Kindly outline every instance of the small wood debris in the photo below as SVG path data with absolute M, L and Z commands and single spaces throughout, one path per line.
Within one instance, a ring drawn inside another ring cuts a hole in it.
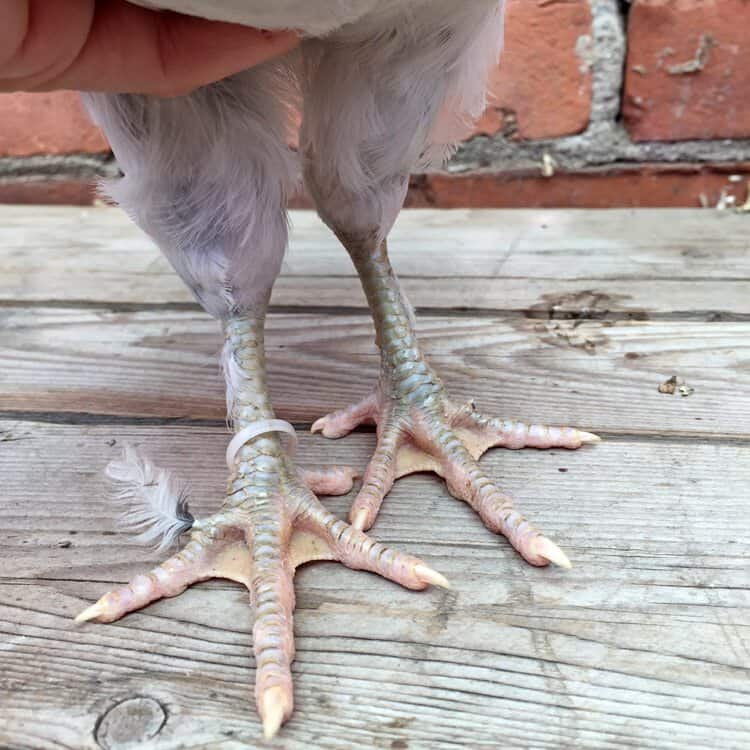
M 673 376 L 663 383 L 658 386 L 658 391 L 663 394 L 674 394 L 677 387 L 677 376 Z
M 670 395 L 674 395 L 676 393 L 683 397 L 688 397 L 694 393 L 695 389 L 687 384 L 685 381 L 678 380 L 677 376 L 673 375 L 667 380 L 658 386 L 659 393 Z

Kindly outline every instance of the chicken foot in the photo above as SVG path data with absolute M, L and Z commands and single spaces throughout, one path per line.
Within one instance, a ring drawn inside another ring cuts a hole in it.
M 570 562 L 562 550 L 533 526 L 515 507 L 512 498 L 500 491 L 476 462 L 491 447 L 521 448 L 525 447 L 578 449 L 582 444 L 599 442 L 599 436 L 572 428 L 547 427 L 484 417 L 476 411 L 473 404 L 458 406 L 449 399 L 438 376 L 422 355 L 416 338 L 413 314 L 389 262 L 386 243 L 379 244 L 370 239 L 360 240 L 338 233 L 357 269 L 374 319 L 377 343 L 381 352 L 381 371 L 375 391 L 361 402 L 323 417 L 313 424 L 312 430 L 330 438 L 343 437 L 362 423 L 376 423 L 378 445 L 364 475 L 361 489 L 352 506 L 349 518 L 355 528 L 366 530 L 373 525 L 385 496 L 397 479 L 413 472 L 432 471 L 445 479 L 450 494 L 473 507 L 491 531 L 505 536 L 526 561 L 542 567 L 551 562 L 562 567 L 570 567 Z
M 416 557 L 388 548 L 327 511 L 314 493 L 341 494 L 351 490 L 354 472 L 347 467 L 305 472 L 297 470 L 276 432 L 261 432 L 227 455 L 231 473 L 224 502 L 217 514 L 193 522 L 186 546 L 157 567 L 110 591 L 76 617 L 76 621 L 112 622 L 161 598 L 177 596 L 193 583 L 213 578 L 227 578 L 247 586 L 254 611 L 253 639 L 256 662 L 256 702 L 266 738 L 273 737 L 293 710 L 291 664 L 294 657 L 293 619 L 294 601 L 293 577 L 296 567 L 312 560 L 334 560 L 351 568 L 373 572 L 411 589 L 420 590 L 431 584 L 447 587 L 447 580 Z M 228 387 L 232 397 L 230 411 L 236 433 L 257 431 L 255 426 L 269 419 L 271 428 L 277 423 L 266 391 L 263 346 L 263 315 L 230 320 L 226 325 L 227 344 L 225 352 Z

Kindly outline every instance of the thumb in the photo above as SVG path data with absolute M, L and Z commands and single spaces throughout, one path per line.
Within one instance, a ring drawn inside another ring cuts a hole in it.
M 176 13 L 151 10 L 119 0 L 97 2 L 88 36 L 79 54 L 66 70 L 37 88 L 67 88 L 120 93 L 136 93 L 170 96 L 180 95 L 286 53 L 298 44 L 300 38 L 292 31 L 269 32 L 250 27 L 208 20 Z

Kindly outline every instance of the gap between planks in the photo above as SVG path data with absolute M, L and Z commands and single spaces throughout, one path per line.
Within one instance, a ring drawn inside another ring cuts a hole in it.
M 490 318 L 501 317 L 511 319 L 540 320 L 572 320 L 609 322 L 640 321 L 698 321 L 708 323 L 731 322 L 750 322 L 750 312 L 730 311 L 714 309 L 659 311 L 631 310 L 592 310 L 584 306 L 576 307 L 574 299 L 572 304 L 556 307 L 517 309 L 463 306 L 459 307 L 441 307 L 413 306 L 419 317 Z M 24 300 L 0 300 L 0 309 L 16 310 L 53 309 L 89 310 L 111 313 L 164 312 L 188 312 L 200 314 L 205 313 L 198 303 L 182 302 L 157 302 L 109 303 L 97 301 L 66 299 L 35 300 L 31 302 Z M 278 305 L 271 303 L 268 308 L 269 315 L 291 314 L 328 316 L 335 317 L 368 314 L 367 305 L 355 306 Z
M 745 363 L 750 351 L 750 323 L 620 322 L 454 318 L 443 316 L 419 320 L 419 332 L 426 354 L 445 381 L 455 400 L 475 399 L 480 410 L 489 415 L 576 426 L 609 435 L 694 436 L 743 439 L 750 437 L 750 380 Z M 226 399 L 216 359 L 222 340 L 217 324 L 206 316 L 188 312 L 115 313 L 57 308 L 5 311 L 3 335 L 0 339 L 0 368 L 7 373 L 0 409 L 6 413 L 92 415 L 75 419 L 175 419 L 224 421 Z M 268 317 L 266 347 L 271 394 L 280 417 L 307 426 L 321 415 L 364 396 L 376 381 L 379 361 L 369 315 L 331 316 L 288 314 Z M 658 393 L 658 386 L 674 374 L 696 389 L 689 398 Z
M 20 432 L 18 437 L 14 436 L 12 428 L 5 433 L 0 428 L 0 443 L 24 440 L 22 424 L 27 423 L 39 423 L 76 426 L 92 425 L 111 426 L 166 426 L 173 425 L 198 428 L 217 428 L 226 426 L 226 420 L 212 419 L 195 419 L 179 417 L 143 417 L 102 413 L 70 412 L 0 411 L 0 419 L 16 424 Z M 700 442 L 721 445 L 738 445 L 747 446 L 749 442 L 747 437 L 713 432 L 693 432 L 689 433 L 671 432 L 631 431 L 609 432 L 599 430 L 597 434 L 605 441 L 613 443 L 622 442 L 634 442 L 657 443 L 665 441 L 677 444 L 692 445 Z M 374 434 L 376 430 L 375 426 L 361 425 L 353 430 L 351 434 Z M 308 432 L 313 422 L 298 422 L 290 422 L 297 432 Z M 227 441 L 231 437 L 231 433 L 227 432 Z
M 442 310 L 468 308 L 476 314 L 497 312 L 543 314 L 549 310 L 580 314 L 593 304 L 597 315 L 628 315 L 642 318 L 668 314 L 706 318 L 714 315 L 746 316 L 746 284 L 750 274 L 746 217 L 715 212 L 668 210 L 556 211 L 450 211 L 418 210 L 402 212 L 392 234 L 393 261 L 416 308 L 429 313 L 435 309 L 435 297 L 440 296 Z M 65 302 L 108 305 L 169 304 L 193 306 L 191 296 L 150 241 L 117 209 L 101 209 L 0 207 L 0 298 L 5 304 Z M 313 212 L 294 212 L 291 246 L 272 299 L 279 309 L 326 309 L 325 300 L 338 311 L 364 308 L 364 300 L 347 255 Z

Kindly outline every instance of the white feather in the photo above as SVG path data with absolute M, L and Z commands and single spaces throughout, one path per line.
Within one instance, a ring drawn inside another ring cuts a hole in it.
M 173 545 L 179 537 L 193 526 L 194 519 L 188 510 L 186 486 L 177 479 L 172 472 L 157 467 L 132 446 L 125 444 L 122 457 L 109 463 L 105 474 L 117 484 L 116 501 L 126 507 L 119 519 L 119 525 L 124 530 L 137 533 L 137 541 L 154 546 L 157 551 L 162 551 Z
M 226 383 L 226 398 L 227 418 L 228 422 L 232 422 L 234 414 L 238 396 L 240 390 L 246 382 L 246 377 L 235 358 L 231 342 L 226 341 L 222 349 L 220 357 L 220 364 Z
M 156 242 L 206 311 L 222 320 L 264 307 L 281 264 L 289 235 L 285 205 L 297 184 L 301 165 L 319 214 L 340 236 L 386 238 L 407 194 L 409 172 L 441 164 L 460 132 L 460 123 L 483 111 L 487 76 L 501 48 L 503 0 L 221 0 L 147 0 L 152 5 L 270 28 L 288 27 L 324 36 L 305 39 L 298 51 L 179 97 L 165 99 L 131 94 L 89 93 L 85 97 L 89 110 L 108 137 L 124 176 L 107 184 L 109 193 Z M 303 114 L 298 151 L 290 148 L 300 107 Z

